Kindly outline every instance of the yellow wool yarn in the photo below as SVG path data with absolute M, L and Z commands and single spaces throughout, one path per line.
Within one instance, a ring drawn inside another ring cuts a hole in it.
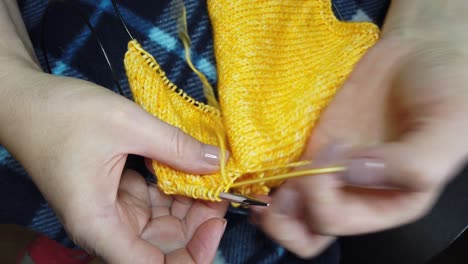
M 366 50 L 374 44 L 378 37 L 378 28 L 370 23 L 339 22 L 334 16 L 330 0 L 299 0 L 295 1 L 273 0 L 208 0 L 208 7 L 214 34 L 214 47 L 218 73 L 218 93 L 220 109 L 195 101 L 172 83 L 153 57 L 143 49 L 136 40 L 130 40 L 125 58 L 125 67 L 135 101 L 154 116 L 182 130 L 202 142 L 213 145 L 225 144 L 231 155 L 223 173 L 202 176 L 183 173 L 155 161 L 153 165 L 158 179 L 158 185 L 166 194 L 177 194 L 214 201 L 218 201 L 220 192 L 232 191 L 243 195 L 266 194 L 274 187 L 278 186 L 283 181 L 268 181 L 242 186 L 229 190 L 232 184 L 255 178 L 264 178 L 288 172 L 296 163 L 321 112 L 328 104 Z

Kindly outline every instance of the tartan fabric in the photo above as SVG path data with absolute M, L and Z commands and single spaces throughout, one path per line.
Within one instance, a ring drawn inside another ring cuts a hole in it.
M 166 72 L 170 80 L 196 100 L 204 101 L 202 87 L 196 75 L 189 69 L 184 59 L 183 47 L 177 37 L 176 22 L 169 9 L 169 0 L 147 1 L 117 0 L 119 8 L 133 36 L 151 53 Z M 75 77 L 91 81 L 113 90 L 117 91 L 106 63 L 92 34 L 77 14 L 76 10 L 66 3 L 54 3 L 50 10 L 46 25 L 46 45 L 51 68 L 54 74 Z M 64 245 L 74 247 L 55 215 L 19 163 L 0 145 L 0 223 L 14 223 L 26 226 L 58 241 Z M 267 238 L 261 232 L 247 222 L 245 212 L 232 208 L 228 214 L 228 226 L 217 256 L 217 263 L 339 263 L 339 247 L 336 243 L 320 256 L 312 260 L 299 260 Z M 129 38 L 116 16 L 110 0 L 75 0 L 77 4 L 96 29 L 115 69 L 125 96 L 131 100 L 131 96 L 123 67 L 123 58 Z M 207 76 L 209 81 L 215 86 L 217 81 L 211 29 L 205 1 L 197 0 L 185 0 L 188 17 L 189 32 L 192 40 L 192 53 L 194 64 Z M 333 0 L 336 17 L 348 21 L 372 21 L 381 25 L 390 0 Z M 17 0 L 40 63 L 45 70 L 44 56 L 40 43 L 42 17 L 47 5 L 47 0 Z M 141 165 L 137 158 L 129 162 L 137 166 Z

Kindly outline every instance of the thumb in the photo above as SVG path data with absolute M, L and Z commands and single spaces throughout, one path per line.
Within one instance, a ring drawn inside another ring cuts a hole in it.
M 204 144 L 185 133 L 180 129 L 166 123 L 146 112 L 135 105 L 126 115 L 130 115 L 125 123 L 122 133 L 127 148 L 127 152 L 152 159 L 182 171 L 199 174 L 203 174 L 218 171 L 221 158 L 220 149 L 215 146 Z
M 345 182 L 350 185 L 373 188 L 379 188 L 402 189 L 416 191 L 429 191 L 441 187 L 447 183 L 465 163 L 467 151 L 467 147 L 458 140 L 457 129 L 451 129 L 450 126 L 431 126 L 405 137 L 398 141 L 385 143 L 369 148 L 357 149 L 352 152 L 347 163 L 348 170 L 343 175 Z

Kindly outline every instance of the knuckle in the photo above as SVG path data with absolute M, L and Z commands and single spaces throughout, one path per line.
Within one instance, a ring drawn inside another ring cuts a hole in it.
M 120 127 L 123 125 L 127 124 L 128 120 L 132 120 L 135 115 L 134 111 L 135 113 L 134 107 L 128 104 L 119 104 L 113 107 L 109 107 L 107 111 L 106 110 L 102 116 L 105 120 L 103 120 L 103 124 L 109 124 L 115 127 Z
M 307 212 L 307 222 L 310 229 L 314 232 L 321 234 L 329 234 L 333 233 L 333 229 L 340 225 L 339 221 L 337 221 L 337 217 L 336 213 L 333 213 L 332 210 L 323 209 L 319 207 L 311 207 Z
M 343 227 L 342 228 L 343 223 L 342 218 L 339 217 L 338 213 L 334 213 L 329 210 L 324 210 L 321 212 L 316 214 L 313 224 L 312 229 L 313 230 L 318 233 L 324 235 L 331 235 L 338 234 Z
M 335 234 L 344 227 L 344 223 L 342 213 L 340 210 L 337 210 L 336 206 L 338 202 L 334 193 L 325 192 L 319 193 L 318 192 L 314 194 L 308 193 L 307 196 L 307 201 L 309 201 L 306 207 L 305 216 L 308 227 L 313 232 L 325 235 Z
M 174 147 L 174 155 L 177 160 L 184 160 L 188 158 L 188 151 L 191 147 L 191 138 L 187 136 L 188 135 L 179 128 L 175 128 L 173 131 L 171 138 L 171 143 Z
M 401 182 L 408 182 L 410 186 L 417 190 L 427 190 L 432 189 L 439 184 L 438 179 L 442 178 L 440 173 L 437 168 L 433 166 L 429 168 L 427 165 L 422 166 L 419 164 L 412 163 L 404 167 L 401 173 L 398 177 L 404 177 L 404 179 L 401 179 Z

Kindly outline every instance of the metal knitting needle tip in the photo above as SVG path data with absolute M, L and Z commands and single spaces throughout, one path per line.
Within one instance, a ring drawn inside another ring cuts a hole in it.
M 265 202 L 248 197 L 237 194 L 228 193 L 224 192 L 221 192 L 219 196 L 221 199 L 226 200 L 230 202 L 239 203 L 242 205 L 247 206 L 269 206 L 269 204 Z

